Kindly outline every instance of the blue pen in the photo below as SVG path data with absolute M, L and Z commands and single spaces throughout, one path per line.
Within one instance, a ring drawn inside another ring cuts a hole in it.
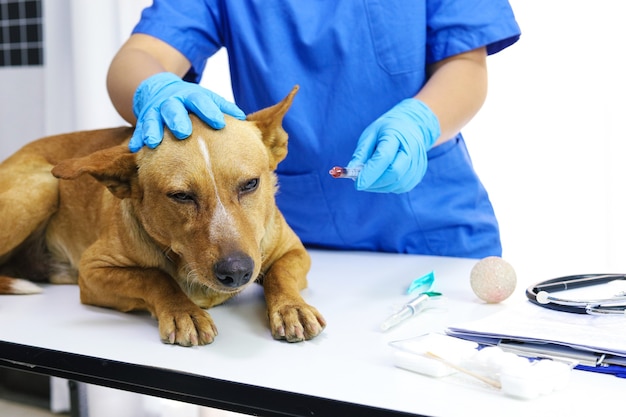
M 626 367 L 619 365 L 594 366 L 582 365 L 578 364 L 574 369 L 577 369 L 590 372 L 602 373 L 612 375 L 621 378 L 626 378 Z

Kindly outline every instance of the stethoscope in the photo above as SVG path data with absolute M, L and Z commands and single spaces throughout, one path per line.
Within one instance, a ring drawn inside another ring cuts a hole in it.
M 550 292 L 562 291 L 570 289 L 586 287 L 607 283 L 616 280 L 626 280 L 626 275 L 622 274 L 586 274 L 584 275 L 578 275 L 566 276 L 544 281 L 529 287 L 526 291 L 526 295 L 530 301 L 542 307 L 565 312 L 581 314 L 602 315 L 617 314 L 626 315 L 626 291 L 622 291 L 611 298 L 591 299 L 586 300 L 578 299 L 566 299 L 553 296 Z

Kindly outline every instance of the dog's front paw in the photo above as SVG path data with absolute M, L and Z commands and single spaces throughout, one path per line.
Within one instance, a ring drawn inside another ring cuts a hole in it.
M 321 333 L 326 325 L 324 318 L 315 308 L 305 303 L 291 303 L 269 309 L 269 319 L 272 336 L 276 339 L 283 339 L 289 342 L 298 342 L 311 339 Z
M 213 321 L 208 313 L 200 308 L 197 308 L 191 311 L 172 311 L 160 314 L 158 318 L 160 337 L 164 343 L 175 344 L 186 346 L 195 346 L 208 344 L 212 343 L 217 333 L 217 329 Z

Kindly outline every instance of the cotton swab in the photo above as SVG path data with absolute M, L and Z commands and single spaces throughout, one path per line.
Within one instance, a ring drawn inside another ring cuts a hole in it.
M 431 352 L 426 352 L 424 356 L 434 359 L 451 368 L 455 370 L 475 378 L 497 389 L 502 389 L 501 383 L 497 381 L 487 377 L 480 375 L 462 367 L 452 363 L 437 355 Z

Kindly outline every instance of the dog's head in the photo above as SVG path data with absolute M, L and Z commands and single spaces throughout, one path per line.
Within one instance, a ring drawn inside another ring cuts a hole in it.
M 127 229 L 126 237 L 135 247 L 132 260 L 147 268 L 160 261 L 140 246 L 155 246 L 173 267 L 178 278 L 189 286 L 188 290 L 207 288 L 222 293 L 236 293 L 259 275 L 266 251 L 280 239 L 282 219 L 275 205 L 276 177 L 273 170 L 287 155 L 287 135 L 281 124 L 297 90 L 297 85 L 286 98 L 278 104 L 249 115 L 245 121 L 226 116 L 226 128 L 214 130 L 192 115 L 193 133 L 188 139 L 178 140 L 167 130 L 162 144 L 153 150 L 144 148 L 135 154 L 129 152 L 126 145 L 102 150 L 85 157 L 64 161 L 54 168 L 53 175 L 65 179 L 74 179 L 86 172 L 105 185 L 120 201 L 122 217 L 120 226 Z

